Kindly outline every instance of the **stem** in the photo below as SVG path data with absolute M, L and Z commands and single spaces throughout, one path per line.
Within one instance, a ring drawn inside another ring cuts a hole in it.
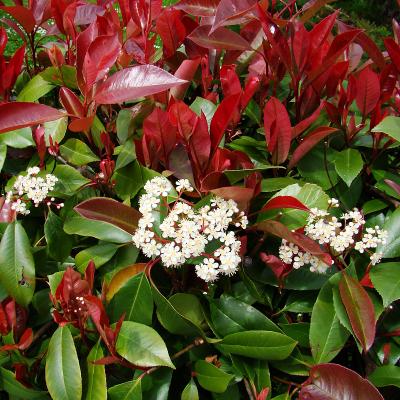
M 250 384 L 250 383 L 247 378 L 244 378 L 243 381 L 248 395 L 250 400 L 256 400 L 256 394 L 254 394 L 253 390 Z
M 176 359 L 183 355 L 194 348 L 202 345 L 206 343 L 205 342 L 204 339 L 200 338 L 197 338 L 190 344 L 173 355 L 171 357 L 172 360 Z M 137 379 L 141 379 L 146 376 L 156 371 L 161 368 L 160 366 L 156 366 L 149 369 L 143 372 Z
M 49 329 L 53 326 L 54 322 L 52 319 L 51 321 L 49 321 L 44 325 L 34 334 L 31 345 L 36 341 Z

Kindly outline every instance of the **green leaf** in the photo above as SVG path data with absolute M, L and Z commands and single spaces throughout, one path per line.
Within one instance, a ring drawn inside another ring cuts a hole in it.
M 87 178 L 83 177 L 76 169 L 68 165 L 57 165 L 53 173 L 58 179 L 58 181 L 56 184 L 54 192 L 63 195 L 71 195 L 79 189 L 86 184 L 91 181 Z
M 0 282 L 10 296 L 12 296 L 21 306 L 26 306 L 31 302 L 35 288 L 35 269 L 34 260 L 31 251 L 31 246 L 27 235 L 22 225 L 18 222 L 13 222 L 7 226 L 0 243 Z
M 71 138 L 66 141 L 60 148 L 60 153 L 62 157 L 70 163 L 79 166 L 85 165 L 91 162 L 99 161 L 99 159 L 91 150 L 85 143 L 77 139 Z
M 0 144 L 9 146 L 15 148 L 19 149 L 28 147 L 36 145 L 35 144 L 32 137 L 32 132 L 31 128 L 23 128 L 11 131 L 0 134 Z
M 364 204 L 362 210 L 363 210 L 363 214 L 366 215 L 379 211 L 388 207 L 388 204 L 385 202 L 381 200 L 377 199 L 372 199 L 374 200 L 370 200 L 365 203 Z
M 195 368 L 196 378 L 199 382 L 200 386 L 209 391 L 216 393 L 221 393 L 225 392 L 230 382 L 234 376 L 223 371 L 219 368 L 212 364 L 206 361 L 202 360 L 198 360 L 195 364 Z
M 145 325 L 130 321 L 124 321 L 118 336 L 116 347 L 117 352 L 123 357 L 133 364 L 143 367 L 166 366 L 174 369 L 175 368 L 169 356 L 167 348 L 163 340 L 155 330 Z
M 47 387 L 52 398 L 59 400 L 80 400 L 82 396 L 82 385 L 81 372 L 78 357 L 72 336 L 68 326 L 64 326 L 57 329 L 54 333 L 49 344 L 46 360 L 45 374 Z
M 0 368 L 0 390 L 7 392 L 11 396 L 8 398 L 17 399 L 48 399 L 47 392 L 43 391 L 39 391 L 29 388 L 28 388 L 18 381 L 17 380 L 13 372 L 4 368 Z
M 7 145 L 3 144 L 0 144 L 0 173 L 2 169 L 5 161 L 6 160 L 7 150 Z
M 185 318 L 190 321 L 201 329 L 201 325 L 204 320 L 204 316 L 202 308 L 199 299 L 195 295 L 186 293 L 177 293 L 169 298 L 169 301 L 172 306 L 176 310 Z
M 127 140 L 123 145 L 119 147 L 119 151 L 118 156 L 116 162 L 115 170 L 117 170 L 126 166 L 132 162 L 136 159 L 135 145 L 133 141 L 134 140 Z
M 216 347 L 227 353 L 245 356 L 251 358 L 255 358 L 265 360 L 282 360 L 288 357 L 296 346 L 297 342 L 285 335 L 277 332 L 268 331 L 252 330 L 253 331 L 240 332 L 227 335 L 223 339 Z
M 186 386 L 182 392 L 181 396 L 181 400 L 199 400 L 199 396 L 197 387 L 193 378 L 192 378 Z
M 400 367 L 392 365 L 386 365 L 382 366 L 378 366 L 368 377 L 368 378 L 374 385 L 378 387 L 391 386 L 395 386 L 400 388 Z
M 45 130 L 45 138 L 46 146 L 50 146 L 50 136 L 52 139 L 53 143 L 60 143 L 64 138 L 67 129 L 68 123 L 68 117 L 64 117 L 57 120 L 45 122 L 43 126 Z
M 331 282 L 327 282 L 322 288 L 314 305 L 311 316 L 310 335 L 310 344 L 313 357 L 316 363 L 323 363 L 331 361 L 340 351 L 346 342 L 350 334 L 340 323 L 334 308 L 332 290 L 333 286 Z
M 382 263 L 373 267 L 370 272 L 370 278 L 375 288 L 382 298 L 384 307 L 388 307 L 393 301 L 400 299 L 400 283 L 399 264 L 395 262 L 390 263 Z
M 209 127 L 210 126 L 211 121 L 217 107 L 214 103 L 208 100 L 201 97 L 196 97 L 196 98 L 190 106 L 190 107 L 196 114 L 200 116 L 203 112 L 205 116 Z
M 375 132 L 382 132 L 386 134 L 397 141 L 400 142 L 400 117 L 390 116 L 388 116 L 385 118 L 377 125 L 370 131 Z
M 251 330 L 263 330 L 267 331 L 282 332 L 277 325 L 276 325 L 259 311 L 255 308 L 232 297 L 224 294 L 219 300 L 212 301 L 210 304 L 210 312 L 213 325 L 220 336 L 225 336 L 233 333 Z
M 75 260 L 78 270 L 82 273 L 85 271 L 88 264 L 91 259 L 94 263 L 97 269 L 103 265 L 113 257 L 118 249 L 117 245 L 113 243 L 102 243 L 97 245 L 87 248 L 81 251 L 75 256 Z
M 125 314 L 125 321 L 133 321 L 147 325 L 151 325 L 153 312 L 153 301 L 151 287 L 144 273 L 140 273 L 127 280 L 126 282 L 117 292 L 113 297 L 110 303 L 109 307 L 112 318 L 112 320 L 117 321 L 124 312 Z
M 110 400 L 142 400 L 141 379 L 136 380 L 122 383 L 109 388 L 108 392 Z
M 72 212 L 67 217 L 64 224 L 64 231 L 69 234 L 74 234 L 92 237 L 109 242 L 118 243 L 130 243 L 133 237 L 125 231 L 107 222 L 91 220 L 81 217 L 76 212 Z
M 131 109 L 123 109 L 119 111 L 116 122 L 117 134 L 119 140 L 121 144 L 124 144 L 127 140 L 133 133 L 134 129 L 134 122 L 133 117 L 132 119 L 133 114 Z
M 139 191 L 143 186 L 145 182 L 143 178 L 143 172 L 142 168 L 139 163 L 136 161 L 118 170 L 113 174 L 112 179 L 116 183 L 114 188 L 118 196 L 123 200 L 128 199 L 134 198 Z
M 40 76 L 47 81 L 52 84 L 60 86 L 65 86 L 71 89 L 78 89 L 77 82 L 77 72 L 75 67 L 68 65 L 62 65 L 61 68 L 55 67 L 47 67 L 44 71 L 40 73 Z
M 46 221 L 44 225 L 44 231 L 47 244 L 47 249 L 48 253 L 54 260 L 62 262 L 69 256 L 72 248 L 73 244 L 72 238 L 64 232 L 63 227 L 63 223 L 62 219 L 50 210 L 47 217 Z
M 280 178 L 273 178 L 263 179 L 261 182 L 261 191 L 269 193 L 270 192 L 274 192 L 283 189 L 288 186 L 294 184 L 298 183 L 297 182 L 296 180 L 290 177 L 282 177 Z
M 386 242 L 384 245 L 378 245 L 376 252 L 383 254 L 383 258 L 394 258 L 400 256 L 400 208 L 397 208 L 385 221 L 383 228 L 383 230 L 386 230 L 388 234 Z
M 19 94 L 17 97 L 17 101 L 24 102 L 34 102 L 51 91 L 55 86 L 51 84 L 40 75 L 37 75 L 32 78 Z
M 294 340 L 298 342 L 300 346 L 308 348 L 310 346 L 309 341 L 309 337 L 310 323 L 302 322 L 296 322 L 298 323 L 282 324 L 279 325 L 282 329 L 285 334 L 290 337 Z
M 84 398 L 86 400 L 107 400 L 107 386 L 105 369 L 105 365 L 97 365 L 92 362 L 102 358 L 104 355 L 103 351 L 101 347 L 100 342 L 97 342 L 92 348 L 87 358 L 87 385 L 86 392 Z
M 359 151 L 354 149 L 348 148 L 336 154 L 335 159 L 335 169 L 338 174 L 346 184 L 349 188 L 353 181 L 358 175 L 362 170 L 364 164 L 363 160 Z

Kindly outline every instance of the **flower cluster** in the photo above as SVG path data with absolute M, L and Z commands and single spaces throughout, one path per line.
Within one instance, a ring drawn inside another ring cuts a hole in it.
M 344 214 L 338 218 L 326 211 L 313 208 L 310 211 L 304 231 L 306 235 L 318 243 L 333 255 L 340 255 L 353 248 L 361 253 L 367 252 L 369 253 L 372 265 L 379 263 L 383 255 L 379 253 L 374 253 L 370 250 L 377 248 L 379 244 L 385 244 L 387 235 L 387 232 L 379 228 L 379 226 L 369 227 L 364 230 L 365 220 L 361 212 L 356 208 Z M 311 272 L 325 272 L 328 266 L 315 257 L 308 253 L 301 250 L 295 245 L 283 239 L 279 251 L 280 259 L 287 264 L 292 264 L 293 268 L 298 268 L 309 263 Z M 339 204 L 335 199 L 331 199 L 330 203 L 331 207 L 335 207 Z
M 194 191 L 188 179 L 181 179 L 176 182 L 176 193 L 171 183 L 165 177 L 156 177 L 146 183 L 144 188 L 146 193 L 139 198 L 139 210 L 142 216 L 138 224 L 138 228 L 133 236 L 134 243 L 148 257 L 159 257 L 165 267 L 177 267 L 187 263 L 197 264 L 195 268 L 198 276 L 209 283 L 218 279 L 219 274 L 232 275 L 236 272 L 241 259 L 239 255 L 241 243 L 235 236 L 234 232 L 228 230 L 230 225 L 246 228 L 248 221 L 243 212 L 239 212 L 237 205 L 233 200 L 225 200 L 219 197 L 213 198 L 210 204 L 197 208 L 191 203 L 181 197 L 184 193 Z
M 11 209 L 15 210 L 19 214 L 26 215 L 31 212 L 27 209 L 27 205 L 31 200 L 36 208 L 37 207 L 47 199 L 49 192 L 53 191 L 58 178 L 51 174 L 47 174 L 43 177 L 37 175 L 40 173 L 40 168 L 36 167 L 32 167 L 27 170 L 27 175 L 19 175 L 13 185 L 12 190 L 7 193 L 6 202 L 12 202 Z M 46 203 L 49 205 L 56 199 L 52 198 Z M 56 205 L 57 209 L 63 207 L 63 203 Z

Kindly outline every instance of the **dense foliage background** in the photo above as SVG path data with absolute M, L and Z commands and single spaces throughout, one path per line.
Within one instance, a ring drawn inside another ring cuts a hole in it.
M 160 0 L 108 0 L 88 1 L 49 0 L 5 1 L 0 1 L 0 163 L 1 175 L 0 226 L 0 388 L 3 398 L 99 399 L 253 399 L 394 399 L 400 396 L 400 320 L 399 316 L 400 198 L 399 153 L 400 131 L 400 27 L 396 21 L 399 11 L 395 1 L 325 1 L 184 0 L 162 4 Z M 167 267 L 163 246 L 172 238 L 161 233 L 175 202 L 188 205 L 187 220 L 200 213 L 211 221 L 227 201 L 240 219 L 224 227 L 237 251 L 228 272 L 218 248 L 224 241 L 201 226 L 200 235 L 209 235 L 206 250 L 177 268 Z M 159 192 L 149 182 L 163 182 L 162 176 L 175 186 L 186 182 L 195 189 Z M 151 230 L 159 242 L 152 254 L 140 238 Z M 219 267 L 218 279 L 211 275 L 213 258 Z

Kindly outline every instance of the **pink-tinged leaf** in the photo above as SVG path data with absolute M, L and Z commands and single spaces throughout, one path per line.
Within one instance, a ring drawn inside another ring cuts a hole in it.
M 5 49 L 8 39 L 6 31 L 3 27 L 0 27 L 0 55 L 2 55 Z
M 210 17 L 215 15 L 215 12 L 219 2 L 219 0 L 182 0 L 173 6 L 176 9 L 181 10 L 193 16 Z
M 118 227 L 123 230 L 131 234 L 133 234 L 137 228 L 138 221 L 141 215 L 138 211 L 115 200 L 108 198 L 92 198 L 87 200 L 86 200 L 74 207 L 74 210 L 83 217 L 88 219 L 106 222 Z
M 190 84 L 200 64 L 201 58 L 197 58 L 192 60 L 189 59 L 182 62 L 179 67 L 176 71 L 174 75 L 177 78 L 188 81 L 187 83 L 170 89 L 170 95 L 178 100 L 183 99 L 184 95 Z
M 296 138 L 298 136 L 303 133 L 306 129 L 310 127 L 312 123 L 316 122 L 315 121 L 319 116 L 324 106 L 324 105 L 323 101 L 321 103 L 317 109 L 308 117 L 296 124 L 292 129 L 292 139 Z
M 160 16 L 157 18 L 156 25 L 157 32 L 160 36 L 162 40 L 163 46 L 163 53 L 166 58 L 173 56 L 177 49 L 182 43 L 186 36 L 186 30 L 184 25 L 181 20 L 182 16 L 182 12 L 178 10 L 168 9 L 164 9 Z
M 228 29 L 223 27 L 217 29 L 211 33 L 210 30 L 212 25 L 202 25 L 195 29 L 187 38 L 191 40 L 195 43 L 200 46 L 208 49 L 225 50 L 240 50 L 244 51 L 250 49 L 250 44 L 243 38 L 239 34 Z
M 0 7 L 0 9 L 11 15 L 15 20 L 19 22 L 27 33 L 31 33 L 35 27 L 36 23 L 33 15 L 31 10 L 22 6 L 17 5 L 15 6 L 10 6 L 8 7 L 4 6 Z
M 390 57 L 398 72 L 399 74 L 400 70 L 400 48 L 398 44 L 391 38 L 385 38 L 384 41 L 385 46 L 388 52 Z
M 384 179 L 384 182 L 389 186 L 399 195 L 400 195 L 400 185 L 397 183 L 389 179 Z
M 305 67 L 308 62 L 309 49 L 311 44 L 309 37 L 309 32 L 305 28 L 303 24 L 299 22 L 293 24 L 295 29 L 292 48 L 294 57 L 296 63 L 299 76 L 302 76 Z
M 240 100 L 240 94 L 235 94 L 224 98 L 218 107 L 213 117 L 210 125 L 211 139 L 211 154 L 213 154 L 218 147 L 223 137 L 225 132 L 238 108 Z
M 368 351 L 374 342 L 376 325 L 375 317 L 374 306 L 368 294 L 359 282 L 359 281 L 351 277 L 344 272 L 339 283 L 339 289 L 342 301 L 344 305 L 354 333 L 356 337 L 362 346 L 364 351 Z
M 306 206 L 296 198 L 291 196 L 277 196 L 268 201 L 262 208 L 260 211 L 266 211 L 274 209 L 279 209 L 286 208 L 297 209 L 307 211 L 310 209 Z
M 260 393 L 257 394 L 257 396 L 256 400 L 267 400 L 267 397 L 270 392 L 270 388 L 266 387 L 267 388 L 262 389 Z
M 254 190 L 249 188 L 234 186 L 229 187 L 223 187 L 216 189 L 211 190 L 212 193 L 218 196 L 228 200 L 229 199 L 235 200 L 239 208 L 243 210 L 247 209 L 252 199 L 254 194 Z
M 355 372 L 347 368 L 337 364 L 330 363 L 315 365 L 310 371 L 310 377 L 303 386 L 300 392 L 299 400 L 385 400 L 379 392 L 368 380 L 363 378 Z
M 332 260 L 329 254 L 324 252 L 320 245 L 311 239 L 307 236 L 301 233 L 297 232 L 293 232 L 290 230 L 283 224 L 277 221 L 269 220 L 256 224 L 255 227 L 257 229 L 266 232 L 278 237 L 286 240 L 298 246 L 305 251 L 317 257 L 328 265 L 330 266 L 332 264 Z
M 356 101 L 357 106 L 361 112 L 364 117 L 370 113 L 375 107 L 379 100 L 380 96 L 380 84 L 378 75 L 374 72 L 373 72 L 369 66 L 365 67 L 357 77 L 357 81 L 356 88 L 357 88 Z
M 117 60 L 121 47 L 117 34 L 110 36 L 101 35 L 97 37 L 90 45 L 85 56 L 83 67 L 83 75 L 85 82 L 87 91 L 97 82 L 104 78 L 104 77 Z
M 9 223 L 13 222 L 16 218 L 16 211 L 11 209 L 12 202 L 5 202 L 6 198 L 4 197 L 0 197 L 0 223 Z
M 2 133 L 21 128 L 44 123 L 45 122 L 55 120 L 62 118 L 65 114 L 54 108 L 41 104 L 22 102 L 11 102 L 11 103 L 0 104 L 0 133 Z
M 333 133 L 337 131 L 338 129 L 330 127 L 319 127 L 305 137 L 300 144 L 295 150 L 292 156 L 288 165 L 288 169 L 292 168 L 316 145 L 322 140 Z
M 99 104 L 112 104 L 119 103 L 158 93 L 187 82 L 175 77 L 162 69 L 152 65 L 142 65 L 124 69 L 115 73 L 100 85 L 93 99 Z
M 33 332 L 31 328 L 27 328 L 22 335 L 19 341 L 18 345 L 18 349 L 21 350 L 26 350 L 31 344 L 33 340 Z
M 104 15 L 106 11 L 105 7 L 100 6 L 95 4 L 82 4 L 77 7 L 74 19 L 74 23 L 77 25 L 88 25 L 95 21 L 98 15 L 100 16 Z
M 214 23 L 212 27 L 212 31 L 214 31 L 218 28 L 225 25 L 239 24 L 247 20 L 246 18 L 242 18 L 257 5 L 257 0 L 221 0 L 218 6 L 216 11 Z
M 76 119 L 71 122 L 70 123 L 68 127 L 72 132 L 83 132 L 87 130 L 92 126 L 95 115 L 90 116 Z
M 264 125 L 266 141 L 268 150 L 273 154 L 273 162 L 276 164 L 281 164 L 286 160 L 289 153 L 292 134 L 292 130 L 289 116 L 283 104 L 276 98 L 272 97 L 265 106 L 264 111 Z
M 66 87 L 62 87 L 59 92 L 60 103 L 61 103 L 69 115 L 79 117 L 84 117 L 85 113 L 84 108 L 80 100 L 75 93 Z
M 260 259 L 271 269 L 278 281 L 281 287 L 282 285 L 283 287 L 283 281 L 286 276 L 292 271 L 292 266 L 284 263 L 284 262 L 274 255 L 268 255 L 265 253 L 260 253 Z
M 50 1 L 48 0 L 33 0 L 31 3 L 31 7 L 32 13 L 36 22 L 36 25 L 42 25 L 40 24 L 49 18 L 50 10 Z

